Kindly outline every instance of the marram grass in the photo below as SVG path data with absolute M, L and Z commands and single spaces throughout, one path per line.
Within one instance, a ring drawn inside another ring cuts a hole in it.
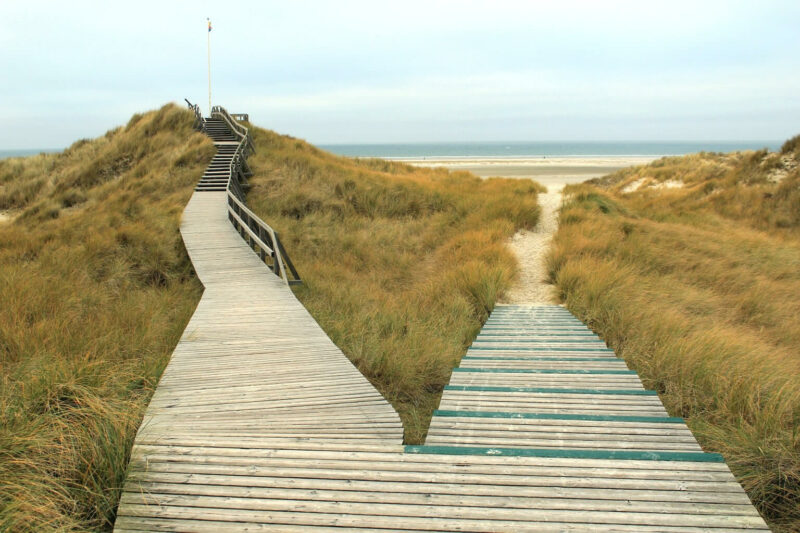
M 589 185 L 568 187 L 548 265 L 551 278 L 567 307 L 603 337 L 642 376 L 647 386 L 658 390 L 671 416 L 683 416 L 706 451 L 721 453 L 762 514 L 776 531 L 800 531 L 800 268 L 800 170 L 797 137 L 779 153 L 703 154 L 663 159 L 646 166 L 624 170 Z
M 0 222 L 0 532 L 110 530 L 134 435 L 150 395 L 200 296 L 202 287 L 193 275 L 178 232 L 179 215 L 214 150 L 209 140 L 192 130 L 193 115 L 170 104 L 157 111 L 134 117 L 128 124 L 92 141 L 79 141 L 62 153 L 0 160 L 0 208 L 12 210 L 13 222 Z

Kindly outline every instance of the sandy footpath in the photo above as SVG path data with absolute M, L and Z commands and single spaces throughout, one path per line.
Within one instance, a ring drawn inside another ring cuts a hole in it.
M 538 195 L 542 211 L 539 224 L 533 231 L 521 231 L 514 235 L 509 244 L 519 261 L 520 277 L 500 303 L 529 304 L 551 304 L 555 302 L 552 285 L 547 283 L 546 258 L 552 237 L 558 227 L 558 210 L 561 203 L 563 186 L 572 183 L 579 183 L 592 178 L 603 176 L 629 166 L 646 164 L 658 158 L 641 156 L 633 157 L 609 157 L 503 159 L 419 159 L 402 161 L 419 166 L 446 167 L 452 170 L 467 170 L 481 177 L 506 177 L 534 179 L 548 188 L 548 193 Z
M 549 304 L 556 303 L 552 293 L 554 288 L 547 282 L 546 258 L 553 235 L 558 227 L 558 210 L 561 203 L 563 184 L 550 186 L 547 193 L 540 194 L 538 198 L 542 210 L 539 223 L 534 230 L 517 232 L 508 244 L 517 257 L 520 266 L 519 279 L 505 296 L 500 303 L 520 304 Z

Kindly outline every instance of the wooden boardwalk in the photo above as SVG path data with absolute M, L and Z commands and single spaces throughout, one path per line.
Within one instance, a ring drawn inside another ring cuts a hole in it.
M 205 287 L 203 296 L 179 343 L 152 399 L 136 442 L 162 442 L 166 439 L 249 438 L 276 437 L 398 443 L 402 441 L 402 427 L 398 415 L 325 334 L 281 279 L 272 274 L 245 243 L 227 219 L 225 192 L 196 192 L 185 209 L 181 227 L 181 233 L 197 274 Z
M 281 279 L 272 274 L 227 219 L 226 192 L 196 191 L 184 212 L 181 233 L 205 292 L 159 384 L 137 436 L 115 526 L 117 533 L 132 531 L 481 531 L 764 531 L 768 530 L 719 456 L 702 452 L 682 420 L 668 417 L 656 395 L 644 390 L 636 375 L 581 324 L 560 307 L 498 307 L 452 377 L 433 421 L 426 446 L 402 446 L 402 429 L 397 414 L 330 341 Z

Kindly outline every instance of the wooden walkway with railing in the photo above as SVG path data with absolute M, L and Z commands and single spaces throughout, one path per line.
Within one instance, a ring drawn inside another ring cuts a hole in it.
M 257 230 L 263 221 L 232 217 L 230 186 L 221 191 L 197 190 L 185 210 L 180 231 L 205 292 L 162 378 L 137 436 L 115 527 L 118 533 L 133 531 L 475 531 L 767 531 L 766 526 L 719 455 L 703 453 L 681 419 L 668 417 L 656 394 L 644 390 L 637 376 L 584 326 L 561 307 L 498 306 L 454 374 L 432 423 L 426 446 L 402 446 L 402 428 L 397 414 L 340 352 L 291 293 L 279 247 Z

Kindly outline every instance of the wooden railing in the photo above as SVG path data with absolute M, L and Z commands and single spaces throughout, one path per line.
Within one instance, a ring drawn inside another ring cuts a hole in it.
M 239 123 L 222 106 L 213 106 L 211 118 L 224 120 L 232 131 L 240 140 L 232 159 L 227 184 L 227 200 L 228 218 L 243 238 L 273 272 L 291 286 L 302 283 L 297 271 L 281 243 L 277 232 L 248 208 L 245 203 L 245 196 L 242 184 L 252 174 L 246 161 L 248 155 L 255 152 L 251 137 L 247 128 Z M 199 113 L 199 108 L 186 100 L 190 108 Z
M 213 106 L 211 116 L 225 121 L 231 129 L 231 131 L 242 139 L 246 141 L 246 147 L 254 153 L 255 150 L 248 132 L 248 128 L 240 124 L 228 113 L 226 109 L 221 106 Z
M 204 130 L 205 121 L 200 110 L 199 105 L 191 103 L 188 99 L 184 99 L 187 103 L 189 109 L 193 111 L 195 116 L 195 119 L 193 127 L 197 130 Z
M 267 224 L 251 211 L 245 204 L 229 191 L 228 198 L 228 208 L 229 218 L 244 240 L 250 245 L 273 272 L 280 277 L 290 286 L 302 283 L 296 270 L 281 243 L 276 232 Z

